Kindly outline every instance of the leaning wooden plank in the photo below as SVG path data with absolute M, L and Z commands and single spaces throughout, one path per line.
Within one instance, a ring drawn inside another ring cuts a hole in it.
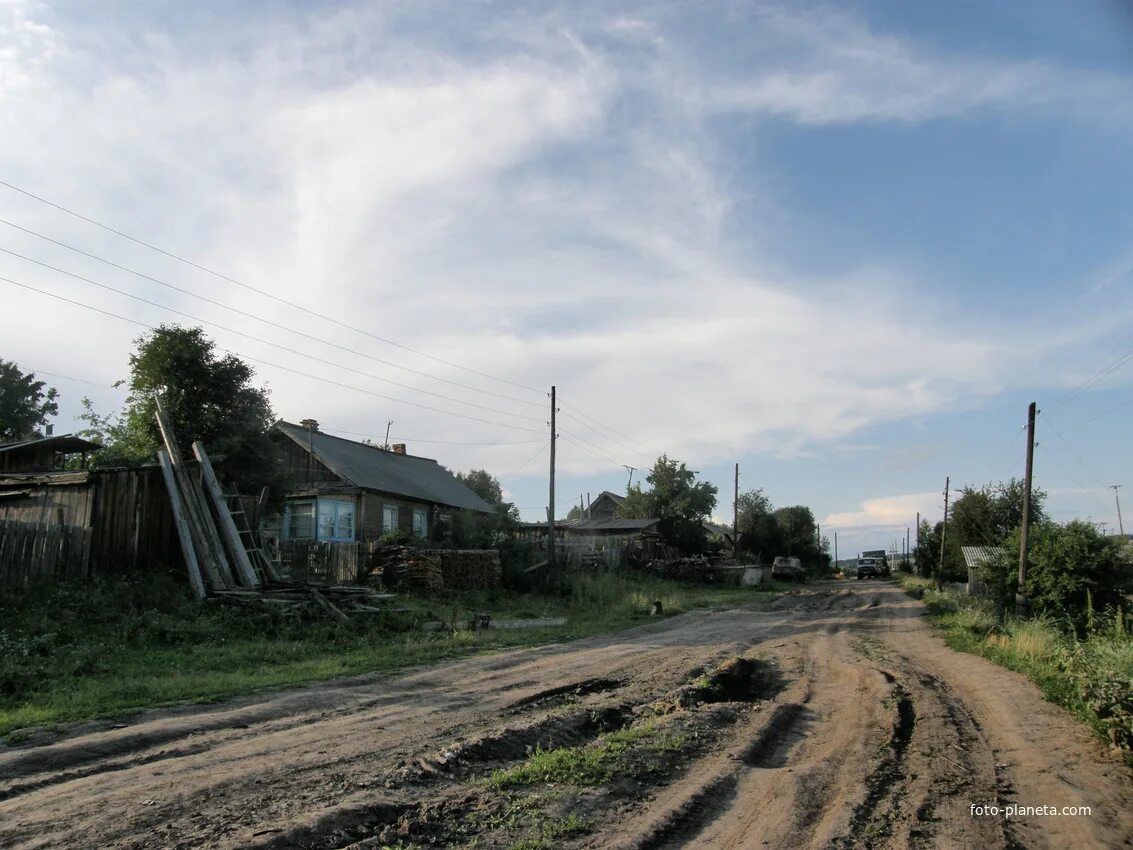
M 191 445 L 195 456 L 201 465 L 201 476 L 206 494 L 211 498 L 217 518 L 221 538 L 228 551 L 242 584 L 248 587 L 256 587 L 260 584 L 240 537 L 204 446 L 200 441 L 196 441 Z
M 155 416 L 167 450 L 177 484 L 180 490 L 186 517 L 189 523 L 199 563 L 203 566 L 212 590 L 231 589 L 234 585 L 222 547 L 216 536 L 216 531 L 199 487 L 195 486 L 191 476 L 187 471 L 171 425 L 161 403 L 160 396 L 155 396 L 156 407 Z
M 312 597 L 319 605 L 330 613 L 336 620 L 342 624 L 347 624 L 350 620 L 343 612 L 332 603 L 315 588 L 310 588 L 310 593 Z
M 188 523 L 184 515 L 184 509 L 169 456 L 162 448 L 158 453 L 158 459 L 169 495 L 174 517 L 175 524 L 191 584 L 198 601 L 205 599 L 207 595 L 194 550 Z

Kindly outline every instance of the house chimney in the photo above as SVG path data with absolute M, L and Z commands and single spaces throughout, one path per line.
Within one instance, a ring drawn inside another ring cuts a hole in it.
M 319 424 L 317 420 L 309 418 L 301 420 L 300 426 L 307 430 L 315 432 L 319 431 Z
M 53 424 L 45 424 L 45 436 L 49 437 L 53 435 Z
M 397 443 L 390 446 L 393 453 L 404 455 L 407 453 L 405 443 Z

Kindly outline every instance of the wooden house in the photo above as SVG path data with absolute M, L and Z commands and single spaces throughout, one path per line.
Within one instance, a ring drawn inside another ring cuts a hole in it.
M 270 436 L 282 452 L 284 470 L 295 483 L 287 494 L 279 532 L 282 541 L 359 542 L 374 541 L 386 533 L 399 530 L 429 539 L 458 511 L 493 513 L 493 508 L 435 460 L 407 454 L 404 444 L 396 445 L 390 450 L 321 432 L 313 419 L 297 424 L 281 421 L 274 426 Z

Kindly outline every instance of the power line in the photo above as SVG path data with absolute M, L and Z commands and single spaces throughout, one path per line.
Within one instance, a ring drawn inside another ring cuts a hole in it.
M 1048 449 L 1045 444 L 1041 445 L 1045 454 L 1049 459 L 1054 461 L 1059 468 L 1084 492 L 1091 498 L 1103 513 L 1108 513 L 1108 508 L 1102 504 L 1093 491 L 1094 488 L 1087 487 L 1052 453 Z
M 441 445 L 484 446 L 530 445 L 541 441 L 538 440 L 496 441 L 478 442 L 435 440 L 416 437 L 394 436 L 389 439 L 394 442 L 434 444 Z M 320 422 L 320 429 L 326 432 L 352 435 L 376 439 L 378 435 L 368 432 L 361 432 L 340 428 Z
M 457 381 L 450 381 L 441 377 L 418 371 L 417 369 L 390 362 L 381 358 L 366 354 L 366 352 L 351 348 L 347 346 L 340 346 L 339 343 L 326 340 L 311 334 L 291 328 L 287 325 L 284 325 L 242 310 L 236 307 L 231 307 L 216 300 L 209 298 L 187 289 L 182 288 L 158 279 L 150 277 L 150 275 L 135 271 L 109 261 L 104 261 L 117 269 L 137 275 L 137 277 L 152 281 L 160 286 L 164 287 L 204 302 L 237 314 L 271 326 L 287 332 L 292 333 L 313 341 L 322 343 L 326 346 L 348 352 L 350 354 L 368 358 L 376 363 L 380 363 L 384 366 L 389 366 L 436 381 L 457 386 L 464 390 L 470 390 L 473 392 L 482 392 L 494 397 L 518 402 L 522 405 L 529 405 L 534 407 L 538 407 L 536 402 L 523 399 L 518 399 L 511 396 L 503 396 L 503 394 L 481 390 L 467 384 L 463 384 Z M 201 318 L 197 318 L 186 313 L 181 313 L 175 309 L 160 304 L 142 297 L 130 294 L 124 290 L 114 288 L 105 283 L 83 277 L 83 275 L 68 271 L 50 263 L 45 263 L 32 257 L 25 256 L 7 248 L 0 248 L 0 252 L 16 257 L 26 262 L 41 266 L 52 271 L 61 274 L 65 274 L 70 278 L 93 284 L 93 286 L 100 287 L 130 298 L 144 301 L 145 304 L 149 304 L 192 318 L 198 322 L 206 322 Z M 474 402 L 457 399 L 427 390 L 422 390 L 413 386 L 374 375 L 367 375 L 370 377 L 375 377 L 379 381 L 383 381 L 405 389 L 427 394 L 427 396 L 432 396 L 450 401 L 455 401 L 473 407 L 479 407 L 485 410 L 491 410 L 495 413 L 503 413 L 503 411 L 492 408 L 479 406 Z M 240 333 L 243 335 L 248 335 L 248 339 L 254 339 L 258 342 L 265 342 L 240 331 L 231 331 L 234 333 Z M 267 345 L 276 346 L 275 342 L 267 342 Z M 223 325 L 215 324 L 216 328 L 223 328 Z M 518 414 L 505 414 L 509 416 L 515 416 Z M 537 419 L 532 418 L 533 422 L 537 422 Z M 294 349 L 283 349 L 290 351 L 296 350 Z M 90 253 L 85 256 L 93 256 Z M 364 372 L 359 374 L 368 374 Z M 78 252 L 84 254 L 86 252 Z
M 179 310 L 74 273 L 33 260 L 31 261 L 86 283 L 191 320 L 243 337 L 247 339 L 333 367 L 429 396 L 497 414 L 533 422 L 541 422 L 538 418 L 510 412 L 418 388 L 347 366 L 262 338 L 244 332 Z M 0 252 L 14 253 L 0 247 Z
M 1059 430 L 1055 427 L 1054 423 L 1050 420 L 1048 415 L 1040 411 L 1045 421 L 1050 425 L 1051 429 L 1055 434 L 1063 443 L 1083 469 L 1102 487 L 1108 486 L 1103 483 L 1100 477 L 1095 474 L 1085 463 L 1080 456 Z
M 177 292 L 262 323 L 376 362 L 397 369 L 464 389 L 525 405 L 540 407 L 540 403 L 504 394 L 493 392 L 441 377 L 382 359 L 367 353 L 308 333 L 232 306 L 136 270 L 130 268 L 0 218 L 1 223 L 119 270 Z M 0 251 L 23 260 L 60 273 L 87 280 L 68 271 L 5 248 L 0 247 Z
M 217 347 L 222 351 L 258 363 L 335 386 L 349 389 L 386 400 L 493 426 L 541 434 L 543 430 L 489 420 L 389 396 L 366 389 L 305 372 L 241 353 L 232 349 Z M 1 281 L 68 303 L 151 330 L 157 330 L 155 326 L 108 311 L 4 277 L 0 277 Z
M 1133 358 L 1133 350 L 1130 350 L 1105 367 L 1082 384 L 1055 402 L 1055 406 L 1059 407 L 1077 397 L 1115 371 Z
M 550 446 L 550 440 L 546 440 L 538 450 L 514 470 L 501 477 L 506 478 L 514 478 L 528 465 L 537 458 L 541 456 L 544 451 Z
M 559 432 L 559 437 L 574 446 L 584 450 L 597 457 L 620 467 L 625 466 L 622 463 L 598 448 L 584 442 L 579 442 L 576 436 L 573 440 L 570 435 L 560 429 Z
M 608 433 L 603 436 L 611 437 L 621 443 L 632 451 L 644 453 L 643 455 L 652 459 L 657 453 L 648 450 L 628 439 L 623 439 L 615 430 L 571 406 L 562 405 L 568 409 L 564 411 L 567 416 L 579 422 L 597 433 L 601 433 L 600 428 Z M 573 416 L 569 411 L 573 408 L 579 416 Z M 584 420 L 588 420 L 589 424 Z
M 97 382 L 39 369 L 32 367 L 28 367 L 32 374 L 37 375 L 41 374 L 98 387 L 118 390 L 124 392 L 129 392 L 124 387 L 117 385 L 104 384 Z
M 1066 430 L 1072 432 L 1080 429 L 1112 413 L 1121 408 L 1133 403 L 1133 397 L 1131 397 L 1096 416 Z
M 398 348 L 460 370 L 542 395 L 544 391 L 437 357 L 349 324 L 245 283 L 193 261 L 128 234 L 0 179 L 0 185 L 141 246 L 225 281 L 348 330 L 365 335 Z

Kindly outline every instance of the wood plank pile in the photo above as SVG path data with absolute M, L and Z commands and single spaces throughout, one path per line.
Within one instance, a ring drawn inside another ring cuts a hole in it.
M 170 422 L 158 396 L 155 416 L 166 447 L 157 453 L 167 489 L 190 581 L 198 600 L 203 600 L 211 593 L 258 587 L 266 576 L 257 573 L 257 566 L 264 572 L 270 571 L 270 565 L 250 539 L 244 540 L 237 527 L 203 445 L 199 442 L 193 443 L 193 450 L 200 465 L 200 478 L 195 477 L 186 466 Z
M 344 625 L 352 616 L 367 617 L 400 610 L 389 606 L 389 601 L 397 597 L 393 594 L 380 592 L 370 587 L 355 585 L 329 586 L 313 583 L 281 582 L 267 584 L 255 590 L 239 589 L 216 591 L 211 598 L 219 602 L 243 606 L 269 607 L 280 612 L 302 615 L 329 615 Z

